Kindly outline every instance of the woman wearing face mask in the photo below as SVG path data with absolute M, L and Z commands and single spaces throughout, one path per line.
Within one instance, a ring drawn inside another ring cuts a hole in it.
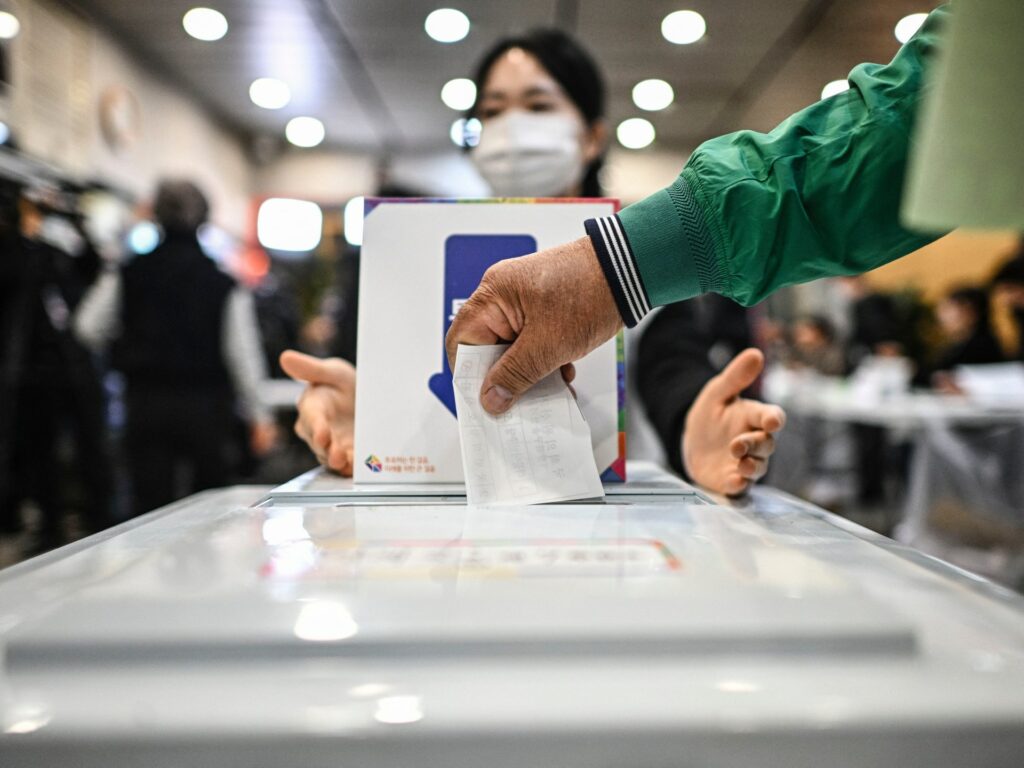
M 608 138 L 603 79 L 591 56 L 561 31 L 542 29 L 499 41 L 482 59 L 475 74 L 478 98 L 470 114 L 483 124 L 479 145 L 469 151 L 472 160 L 496 197 L 601 197 L 599 175 Z M 738 493 L 763 474 L 773 446 L 772 433 L 781 428 L 784 417 L 778 408 L 738 397 L 759 373 L 763 359 L 755 349 L 740 354 L 718 377 L 707 365 L 693 366 L 701 380 L 682 410 L 689 414 L 685 423 L 697 440 L 688 445 L 682 437 L 683 423 L 676 424 L 676 452 L 695 457 L 683 465 L 692 479 L 717 492 Z M 348 476 L 352 471 L 355 383 L 355 368 L 340 358 L 321 360 L 289 350 L 280 357 L 283 369 L 293 377 L 310 384 L 300 399 L 296 432 L 309 445 L 323 465 Z M 684 377 L 688 366 L 676 366 Z
M 497 197 L 598 197 L 602 195 L 598 178 L 607 142 L 607 125 L 604 118 L 605 89 L 602 78 L 592 58 L 569 37 L 555 30 L 537 30 L 522 36 L 502 40 L 482 59 L 475 76 L 479 96 L 471 114 L 482 122 L 483 128 L 478 146 L 471 153 L 471 160 Z

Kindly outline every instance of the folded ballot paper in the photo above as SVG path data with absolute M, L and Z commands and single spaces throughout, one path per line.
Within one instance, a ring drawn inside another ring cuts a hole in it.
M 479 395 L 485 374 L 509 345 L 468 346 L 459 345 L 453 379 L 468 504 L 481 505 L 521 505 L 598 498 L 604 495 L 591 444 L 590 430 L 571 391 L 557 370 L 539 382 L 502 415 L 493 417 L 482 408 Z

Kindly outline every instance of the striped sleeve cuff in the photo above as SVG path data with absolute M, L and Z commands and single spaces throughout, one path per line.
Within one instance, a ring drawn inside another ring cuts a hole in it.
M 649 299 L 642 283 L 635 256 L 617 214 L 585 221 L 585 227 L 625 325 L 632 329 L 651 309 Z

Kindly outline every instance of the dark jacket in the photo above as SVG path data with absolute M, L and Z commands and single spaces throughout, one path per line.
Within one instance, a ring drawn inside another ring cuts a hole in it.
M 122 332 L 115 348 L 115 364 L 124 374 L 129 387 L 224 389 L 230 390 L 230 378 L 225 365 L 221 339 L 225 304 L 236 284 L 204 254 L 194 235 L 171 234 L 152 252 L 135 258 L 122 269 Z
M 712 293 L 699 298 L 664 307 L 644 330 L 638 347 L 637 386 L 641 401 L 651 423 L 658 435 L 672 468 L 681 475 L 685 475 L 681 454 L 681 439 L 687 413 L 703 387 L 720 369 L 722 365 L 752 343 L 747 310 L 732 301 Z
M 932 368 L 932 372 L 949 371 L 961 365 L 982 365 L 1003 362 L 1005 358 L 998 342 L 993 334 L 988 328 L 980 327 L 967 339 L 961 342 L 950 345 L 941 351 Z

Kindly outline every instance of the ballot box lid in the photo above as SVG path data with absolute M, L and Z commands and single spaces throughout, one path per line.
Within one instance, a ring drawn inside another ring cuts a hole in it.
M 0 750 L 17 765 L 216 764 L 391 765 L 658 765 L 684 750 L 701 765 L 725 757 L 730 765 L 822 764 L 855 766 L 900 756 L 900 765 L 923 765 L 968 751 L 989 766 L 1024 747 L 1024 612 L 1012 598 L 994 599 L 942 565 L 933 567 L 796 504 L 756 504 L 743 508 L 658 497 L 650 503 L 484 508 L 455 504 L 361 505 L 322 503 L 249 506 L 237 495 L 213 493 L 145 518 L 50 561 L 0 572 L 0 641 L 3 663 Z

